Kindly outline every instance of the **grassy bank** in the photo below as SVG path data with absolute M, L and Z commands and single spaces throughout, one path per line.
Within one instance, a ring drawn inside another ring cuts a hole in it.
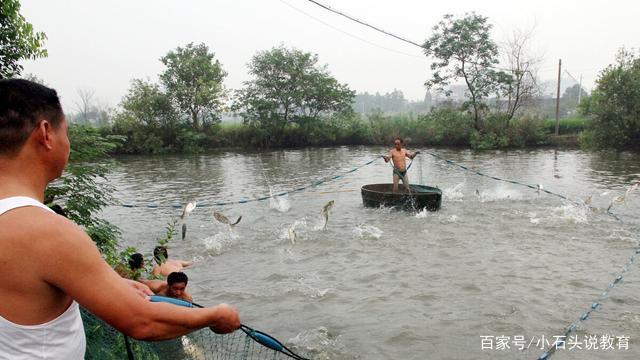
M 582 117 L 570 117 L 566 118 L 560 119 L 559 124 L 559 135 L 576 135 L 584 131 L 587 126 L 589 120 Z M 556 120 L 554 119 L 547 119 L 543 121 L 543 126 L 546 133 L 551 134 L 555 134 Z
M 373 114 L 367 117 L 351 114 L 328 117 L 316 122 L 290 124 L 277 131 L 252 126 L 241 123 L 226 123 L 206 125 L 197 132 L 182 125 L 172 129 L 145 127 L 138 126 L 126 129 L 115 127 L 102 130 L 108 135 L 122 135 L 127 139 L 115 152 L 132 154 L 147 153 L 195 153 L 220 148 L 232 147 L 251 148 L 357 145 L 390 145 L 396 136 L 404 137 L 412 145 L 466 147 L 476 149 L 517 148 L 543 146 L 577 146 L 578 134 L 584 130 L 588 120 L 576 117 L 560 120 L 560 134 L 564 136 L 562 141 L 554 138 L 555 120 L 527 118 L 508 119 L 498 115 L 487 116 L 476 130 L 471 115 L 453 109 L 443 109 L 423 115 L 403 114 L 393 115 Z

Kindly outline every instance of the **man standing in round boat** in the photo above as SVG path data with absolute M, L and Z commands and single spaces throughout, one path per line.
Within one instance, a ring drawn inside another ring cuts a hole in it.
M 394 148 L 390 150 L 388 156 L 383 156 L 385 162 L 389 162 L 391 160 L 393 164 L 393 192 L 397 194 L 398 190 L 399 180 L 402 179 L 404 187 L 409 191 L 409 181 L 407 173 L 406 158 L 413 159 L 420 152 L 411 153 L 404 148 L 403 147 L 403 140 L 399 137 L 394 138 Z
M 148 296 L 153 294 L 145 285 L 122 278 L 104 261 L 92 240 L 79 226 L 52 211 L 42 204 L 47 184 L 60 176 L 68 161 L 70 146 L 67 134 L 67 123 L 55 90 L 24 80 L 0 80 L 0 250 L 0 273 L 4 275 L 0 287 L 0 359 L 52 359 L 79 360 L 85 357 L 85 336 L 79 309 L 79 304 L 125 334 L 137 339 L 156 340 L 173 338 L 207 326 L 220 333 L 235 331 L 240 325 L 237 311 L 225 303 L 211 308 L 197 309 L 185 308 L 163 303 L 150 303 Z

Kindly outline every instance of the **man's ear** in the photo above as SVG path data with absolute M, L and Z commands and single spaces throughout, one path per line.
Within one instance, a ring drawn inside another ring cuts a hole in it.
M 53 126 L 48 120 L 44 119 L 38 123 L 33 131 L 33 136 L 35 136 L 37 141 L 44 146 L 47 150 L 51 150 L 53 147 L 53 138 L 52 140 Z

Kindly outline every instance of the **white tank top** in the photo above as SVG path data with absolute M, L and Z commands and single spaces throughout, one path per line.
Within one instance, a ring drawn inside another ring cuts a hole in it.
M 74 300 L 66 311 L 56 318 L 43 324 L 33 325 L 21 325 L 13 323 L 0 316 L 0 360 L 25 360 L 29 359 L 66 360 L 80 360 L 84 359 L 86 343 L 84 329 L 78 305 Z M 0 200 L 0 216 L 4 213 L 19 207 L 32 206 L 38 207 L 54 212 L 50 209 L 35 199 L 25 197 L 13 197 Z

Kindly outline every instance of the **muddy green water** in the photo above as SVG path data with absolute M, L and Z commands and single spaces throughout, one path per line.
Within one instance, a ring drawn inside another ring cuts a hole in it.
M 445 192 L 440 212 L 415 214 L 363 207 L 359 188 L 365 184 L 391 181 L 391 167 L 380 160 L 344 178 L 274 202 L 264 201 L 217 208 L 230 218 L 243 217 L 239 225 L 232 229 L 213 220 L 213 208 L 198 208 L 187 218 L 188 238 L 171 241 L 170 257 L 194 260 L 196 265 L 186 271 L 190 278 L 189 289 L 200 304 L 232 303 L 239 308 L 243 322 L 272 334 L 317 359 L 535 359 L 541 352 L 540 338 L 552 339 L 580 316 L 616 276 L 637 245 L 640 228 L 640 192 L 628 196 L 625 203 L 613 206 L 625 223 L 535 191 L 466 173 L 422 153 L 408 172 L 412 182 L 437 186 Z M 118 200 L 125 203 L 169 205 L 195 199 L 203 203 L 252 198 L 302 186 L 366 162 L 386 150 L 378 147 L 344 147 L 260 152 L 222 152 L 209 155 L 117 158 L 115 169 L 109 177 Z M 465 150 L 438 150 L 439 154 L 489 174 L 535 184 L 580 200 L 591 196 L 593 206 L 606 208 L 614 196 L 621 195 L 631 182 L 640 180 L 640 155 L 629 153 L 596 153 L 544 150 L 475 153 Z M 591 336 L 629 336 L 629 350 L 588 349 L 561 350 L 554 359 L 640 359 L 640 270 L 636 264 L 577 333 L 580 342 Z M 110 206 L 103 215 L 122 229 L 125 242 L 149 255 L 169 218 L 179 217 L 181 210 L 163 206 L 157 209 Z M 508 336 L 510 350 L 482 349 L 482 337 Z M 326 231 L 322 230 L 321 207 L 330 200 L 335 200 Z M 525 338 L 525 351 L 516 350 L 516 336 Z M 297 234 L 295 245 L 290 241 L 289 228 Z

